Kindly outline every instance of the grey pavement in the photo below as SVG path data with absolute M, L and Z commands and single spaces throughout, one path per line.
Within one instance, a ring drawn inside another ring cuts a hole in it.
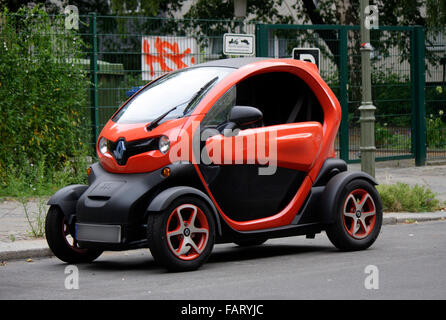
M 446 201 L 446 165 L 431 165 L 420 167 L 415 167 L 413 164 L 413 160 L 400 160 L 402 161 L 397 161 L 378 163 L 376 170 L 376 178 L 379 184 L 393 184 L 399 182 L 406 183 L 410 185 L 420 185 L 428 187 L 437 194 L 437 198 L 443 201 Z M 356 171 L 360 171 L 360 164 L 349 164 L 349 170 Z
M 13 259 L 19 259 L 28 257 L 46 255 L 50 253 L 47 248 L 45 239 L 35 239 L 31 233 L 31 227 L 26 217 L 25 212 L 24 205 L 18 201 L 10 200 L 5 200 L 0 203 L 0 260 Z M 380 184 L 390 184 L 398 182 L 403 182 L 412 185 L 418 184 L 427 186 L 435 192 L 440 200 L 446 201 L 446 165 L 442 165 L 419 167 L 413 166 L 412 161 L 404 160 L 402 161 L 379 163 L 377 164 L 376 177 Z M 435 213 L 385 213 L 384 224 L 403 223 L 412 223 L 416 221 L 420 221 L 446 219 L 446 212 L 437 212 Z M 25 204 L 29 218 L 32 224 L 36 227 L 38 220 L 43 221 L 47 208 L 45 199 L 32 199 Z M 349 170 L 356 171 L 360 170 L 360 164 L 349 165 Z
M 31 258 L 40 257 L 51 256 L 52 254 L 51 250 L 48 247 L 47 243 L 45 239 L 36 239 L 32 240 L 22 240 L 11 242 L 0 242 L 0 262 L 9 260 L 18 259 L 27 259 Z
M 13 242 L 22 240 L 33 239 L 31 224 L 36 228 L 38 225 L 38 221 L 44 221 L 45 216 L 49 206 L 46 205 L 47 199 L 30 199 L 24 204 L 18 201 L 12 200 L 8 200 L 0 201 L 0 244 L 6 242 Z M 29 223 L 25 213 L 27 213 L 30 221 Z
M 140 250 L 105 254 L 92 264 L 78 264 L 79 289 L 65 290 L 65 281 L 71 272 L 65 273 L 67 265 L 55 258 L 37 258 L 30 262 L 23 260 L 10 261 L 0 266 L 0 299 L 180 299 L 184 300 L 203 299 L 217 300 L 224 299 L 338 299 L 342 300 L 361 299 L 446 299 L 446 278 L 443 273 L 446 268 L 446 220 L 414 224 L 399 224 L 382 226 L 381 233 L 374 245 L 367 250 L 355 252 L 341 252 L 335 249 L 324 234 L 317 235 L 315 239 L 306 239 L 302 236 L 270 240 L 260 247 L 241 248 L 231 244 L 216 245 L 208 261 L 197 271 L 185 273 L 169 273 L 155 263 L 148 250 Z M 368 266 L 376 266 L 374 279 L 375 289 L 367 289 L 366 284 L 370 283 Z

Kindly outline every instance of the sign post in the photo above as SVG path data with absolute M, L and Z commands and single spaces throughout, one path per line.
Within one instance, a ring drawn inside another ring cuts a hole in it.
M 376 108 L 373 104 L 372 99 L 371 68 L 370 59 L 370 55 L 373 49 L 370 43 L 370 23 L 366 16 L 366 10 L 369 6 L 368 0 L 361 0 L 360 7 L 360 18 L 361 24 L 360 28 L 361 36 L 361 61 L 362 83 L 362 100 L 360 108 L 359 106 L 360 116 L 360 141 L 361 163 L 361 170 L 375 177 L 375 156 L 376 152 L 375 141 L 375 112 Z

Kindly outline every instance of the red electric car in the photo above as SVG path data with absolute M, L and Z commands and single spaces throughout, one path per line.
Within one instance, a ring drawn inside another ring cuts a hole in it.
M 69 263 L 91 262 L 106 250 L 125 250 L 149 247 L 155 260 L 170 270 L 182 271 L 196 269 L 206 261 L 216 243 L 232 242 L 242 246 L 259 245 L 271 238 L 304 235 L 310 238 L 324 230 L 333 244 L 341 250 L 360 250 L 368 248 L 377 239 L 382 223 L 382 205 L 373 177 L 361 172 L 348 172 L 345 161 L 335 159 L 334 144 L 341 117 L 340 104 L 313 64 L 291 59 L 238 58 L 209 62 L 169 73 L 149 83 L 122 105 L 103 128 L 97 143 L 98 161 L 88 169 L 88 185 L 72 185 L 59 190 L 49 201 L 50 208 L 46 220 L 46 237 L 50 248 L 59 259 Z

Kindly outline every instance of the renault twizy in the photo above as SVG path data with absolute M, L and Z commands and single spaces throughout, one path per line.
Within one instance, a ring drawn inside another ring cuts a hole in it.
M 91 262 L 106 250 L 125 250 L 149 247 L 155 260 L 170 270 L 181 271 L 198 269 L 208 258 L 215 244 L 232 242 L 242 246 L 259 245 L 271 238 L 304 235 L 311 238 L 324 230 L 332 243 L 341 250 L 362 250 L 371 246 L 379 234 L 382 222 L 382 206 L 374 178 L 362 172 L 347 172 L 346 162 L 335 158 L 335 139 L 341 119 L 341 105 L 312 63 L 288 59 L 237 58 L 209 62 L 171 72 L 147 84 L 125 102 L 110 119 L 101 132 L 96 147 L 99 161 L 87 169 L 88 185 L 70 185 L 56 192 L 48 202 L 50 206 L 46 220 L 46 237 L 50 248 L 59 259 L 69 263 Z

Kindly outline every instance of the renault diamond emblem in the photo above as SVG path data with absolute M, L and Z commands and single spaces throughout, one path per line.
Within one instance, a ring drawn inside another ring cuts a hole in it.
M 119 161 L 123 159 L 124 153 L 126 149 L 124 140 L 119 140 L 114 151 L 113 152 L 115 159 Z

